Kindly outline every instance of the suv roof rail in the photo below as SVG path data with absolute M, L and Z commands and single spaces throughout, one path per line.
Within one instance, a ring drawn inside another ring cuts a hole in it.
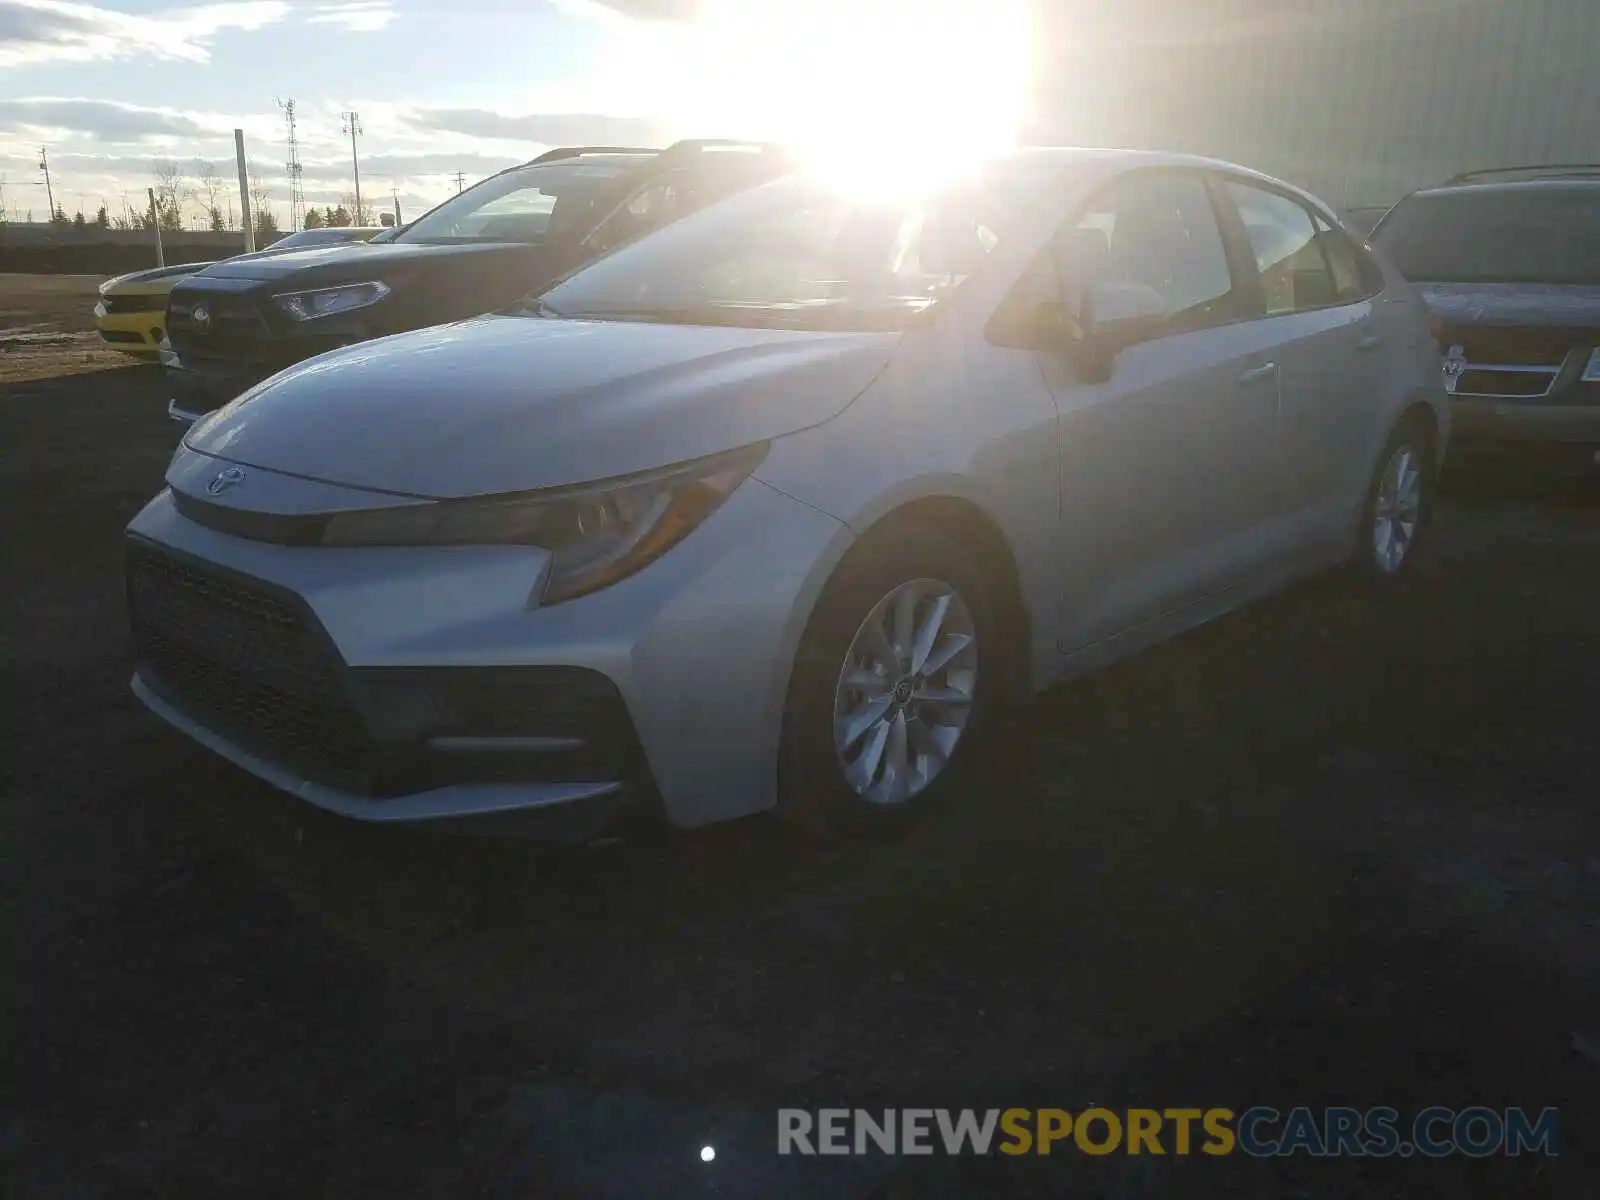
M 659 148 L 623 146 L 569 146 L 552 149 L 521 165 L 524 166 L 579 157 L 590 154 L 656 154 L 661 152 Z
M 764 154 L 777 154 L 783 152 L 783 148 L 777 144 L 753 139 L 685 139 L 674 143 L 661 153 L 675 157 L 702 153 L 706 151 L 729 150 L 744 150 Z
M 1531 179 L 1600 176 L 1600 164 L 1588 163 L 1570 163 L 1566 164 L 1545 164 L 1479 169 L 1460 173 L 1446 180 L 1445 186 L 1507 176 L 1524 176 Z

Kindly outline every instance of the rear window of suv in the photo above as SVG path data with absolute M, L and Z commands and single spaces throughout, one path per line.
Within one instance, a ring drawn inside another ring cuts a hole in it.
M 1470 189 L 1417 194 L 1401 202 L 1380 224 L 1371 240 L 1391 257 L 1403 275 L 1417 282 L 1450 283 L 1494 282 L 1572 284 L 1600 282 L 1600 188 L 1559 188 L 1536 185 L 1522 188 Z

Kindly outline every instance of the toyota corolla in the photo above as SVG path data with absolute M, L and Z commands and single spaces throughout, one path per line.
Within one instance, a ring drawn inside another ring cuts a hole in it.
M 1381 587 L 1403 577 L 1417 555 L 1450 428 L 1426 314 L 1413 290 L 1309 195 L 1223 162 L 1147 153 L 1059 149 L 1014 151 L 916 198 L 867 197 L 797 174 L 726 201 L 610 255 L 515 310 L 348 347 L 279 373 L 189 430 L 157 495 L 127 532 L 127 585 L 138 658 L 134 690 L 161 717 L 238 765 L 315 805 L 378 822 L 518 817 L 586 837 L 634 807 L 687 827 L 765 810 L 836 831 L 891 827 L 965 794 L 960 782 L 1004 731 L 1007 707 L 1032 691 L 1187 629 L 1299 577 L 1344 563 Z

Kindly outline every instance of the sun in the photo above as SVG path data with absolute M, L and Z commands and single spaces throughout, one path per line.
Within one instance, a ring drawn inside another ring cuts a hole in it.
M 662 97 L 687 128 L 784 142 L 830 176 L 864 191 L 915 188 L 1016 141 L 1031 67 L 1026 0 L 702 0 L 700 15 L 679 46 L 672 74 L 658 77 L 670 94 Z

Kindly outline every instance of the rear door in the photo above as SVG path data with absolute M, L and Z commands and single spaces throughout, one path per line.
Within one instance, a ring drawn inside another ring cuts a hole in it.
M 1350 463 L 1363 450 L 1383 385 L 1383 336 L 1373 318 L 1372 288 L 1346 238 L 1296 198 L 1251 181 L 1225 177 L 1221 189 L 1228 206 L 1223 219 L 1235 221 L 1247 247 L 1262 307 L 1261 325 L 1272 343 L 1279 370 L 1280 513 L 1297 528 L 1345 521 Z
M 1248 297 L 1232 270 L 1206 175 L 1193 170 L 1131 171 L 1098 195 L 1057 237 L 1063 292 L 1071 307 L 1091 279 L 1078 263 L 1091 256 L 1098 264 L 1093 277 L 1150 286 L 1165 300 L 1166 320 L 1155 336 L 1118 352 L 1108 380 L 1086 384 L 1063 353 L 1049 351 L 1040 357 L 1047 380 L 1057 396 L 1061 453 L 1062 537 L 1069 582 L 1063 601 L 1061 649 L 1072 652 L 1191 604 L 1251 574 L 1265 550 L 1256 530 L 1272 513 L 1276 489 L 1277 378 Z M 1103 239 L 1106 254 L 1083 255 L 1086 239 Z

